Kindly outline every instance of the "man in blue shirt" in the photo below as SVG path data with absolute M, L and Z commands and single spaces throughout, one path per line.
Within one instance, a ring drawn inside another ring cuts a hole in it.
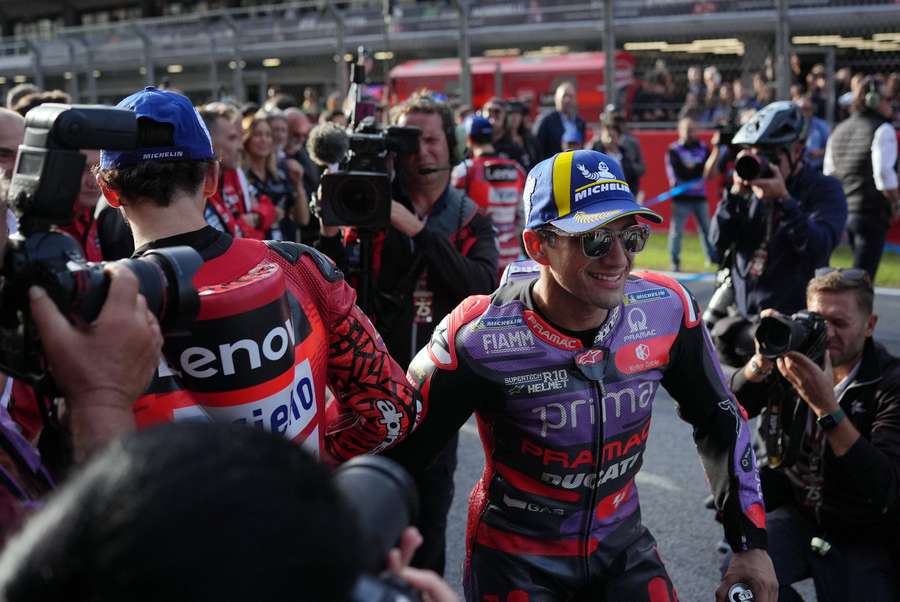
M 809 96 L 805 95 L 798 100 L 796 104 L 799 106 L 804 116 L 809 121 L 809 129 L 808 136 L 806 140 L 806 149 L 804 157 L 805 163 L 810 167 L 822 172 L 827 142 L 830 134 L 830 129 L 826 121 L 814 115 L 815 108 Z

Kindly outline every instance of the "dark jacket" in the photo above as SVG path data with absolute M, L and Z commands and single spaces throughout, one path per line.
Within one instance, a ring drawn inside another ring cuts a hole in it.
M 887 221 L 890 216 L 890 206 L 885 196 L 876 187 L 873 171 L 871 147 L 876 131 L 886 120 L 872 110 L 862 113 L 856 113 L 836 127 L 832 135 L 831 144 L 831 151 L 835 169 L 834 174 L 841 182 L 846 196 L 849 211 L 867 214 Z
M 791 314 L 805 307 L 805 288 L 817 268 L 828 265 L 831 253 L 839 242 L 847 219 L 847 207 L 843 191 L 838 181 L 805 165 L 786 183 L 790 198 L 780 202 L 761 201 L 754 196 L 744 198 L 727 191 L 717 207 L 710 229 L 710 240 L 721 257 L 733 245 L 734 257 L 731 273 L 737 307 L 742 316 L 752 319 L 764 308 L 773 308 L 785 314 Z M 767 234 L 767 216 L 772 213 L 773 226 L 772 235 L 766 246 L 767 258 L 764 272 L 757 278 L 750 273 L 751 263 Z
M 432 209 L 425 228 L 412 239 L 392 227 L 375 235 L 374 241 L 372 277 L 375 283 L 375 307 L 366 311 L 382 336 L 391 355 L 401 364 L 406 364 L 430 339 L 435 326 L 463 299 L 473 294 L 488 294 L 496 287 L 498 257 L 499 253 L 490 216 L 480 214 L 472 201 L 459 190 L 448 187 Z M 315 245 L 333 259 L 355 287 L 359 284 L 359 244 L 355 231 L 350 230 L 343 241 L 338 237 L 322 238 Z M 432 321 L 428 323 L 415 323 L 417 307 L 413 293 L 421 276 L 425 278 L 423 290 L 431 294 Z
M 565 131 L 561 115 L 557 110 L 544 115 L 535 126 L 535 135 L 538 153 L 537 162 L 552 156 L 562 151 L 561 143 L 563 135 Z M 583 139 L 585 135 L 585 122 L 581 117 L 576 115 L 574 119 L 577 128 Z
M 896 538 L 900 524 L 900 404 L 900 361 L 871 339 L 866 341 L 860 366 L 856 376 L 837 401 L 861 436 L 843 456 L 837 458 L 826 443 L 823 472 L 824 484 L 819 524 L 826 539 L 879 542 Z M 772 396 L 777 375 L 759 383 L 748 383 L 739 369 L 732 378 L 732 390 L 751 417 L 758 414 Z M 776 471 L 773 479 L 763 480 L 768 510 L 774 509 L 770 500 L 778 497 L 779 489 L 790 497 L 797 493 L 780 471 Z M 802 401 L 795 398 L 787 401 L 782 414 L 786 431 L 790 429 L 795 406 Z

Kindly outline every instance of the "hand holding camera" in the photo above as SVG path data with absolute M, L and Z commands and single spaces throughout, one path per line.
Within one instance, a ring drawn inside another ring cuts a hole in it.
M 761 154 L 753 154 L 744 149 L 738 156 L 735 165 L 731 193 L 741 196 L 748 196 L 750 192 L 761 200 L 781 200 L 789 197 L 783 174 L 773 158 L 769 158 Z

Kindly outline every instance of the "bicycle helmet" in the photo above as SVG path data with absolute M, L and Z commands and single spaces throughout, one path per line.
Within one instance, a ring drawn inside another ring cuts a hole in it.
M 738 131 L 733 137 L 732 144 L 752 146 L 785 146 L 799 140 L 805 140 L 808 129 L 808 122 L 797 105 L 788 101 L 778 101 L 770 104 L 761 109 L 745 124 Z

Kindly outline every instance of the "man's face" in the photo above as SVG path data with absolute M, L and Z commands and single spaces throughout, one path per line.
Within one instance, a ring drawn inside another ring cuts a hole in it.
M 441 116 L 436 113 L 410 113 L 402 116 L 398 119 L 398 125 L 405 126 L 414 126 L 420 128 L 421 132 L 418 153 L 411 155 L 403 156 L 400 160 L 407 184 L 413 189 L 417 186 L 449 179 L 449 171 L 441 171 L 424 175 L 419 175 L 418 170 L 422 168 L 446 168 L 450 163 L 448 143 L 444 132 Z
M 570 85 L 564 84 L 557 88 L 555 96 L 555 103 L 557 111 L 564 113 L 570 113 L 576 110 L 576 97 L 574 88 Z
M 696 127 L 693 121 L 689 119 L 684 119 L 678 123 L 678 132 L 680 139 L 684 142 L 689 142 L 695 140 Z
M 282 119 L 270 119 L 269 123 L 272 135 L 273 146 L 277 149 L 283 149 L 287 143 L 288 137 L 288 125 L 286 120 Z
M 99 164 L 100 158 L 100 150 L 81 150 L 81 152 L 86 158 L 85 164 L 81 179 L 81 185 L 77 201 L 78 205 L 84 207 L 94 207 L 98 202 L 101 192 L 95 176 L 92 171 L 93 167 Z
M 307 141 L 309 133 L 312 127 L 311 123 L 304 113 L 297 112 L 290 112 L 288 119 L 288 123 L 289 141 L 291 145 L 295 147 L 304 146 Z
M 608 255 L 601 258 L 591 258 L 584 254 L 580 237 L 557 236 L 552 244 L 544 240 L 543 247 L 549 261 L 550 274 L 559 286 L 573 297 L 586 304 L 597 308 L 611 309 L 621 303 L 626 279 L 633 266 L 633 254 L 626 252 L 621 241 L 617 237 Z M 617 231 L 636 224 L 636 220 L 632 215 L 612 222 L 603 227 Z
M 503 129 L 505 121 L 505 112 L 502 106 L 495 104 L 488 104 L 483 107 L 481 115 L 489 120 L 495 132 L 499 132 Z
M 0 120 L 0 168 L 7 178 L 11 178 L 14 169 L 18 146 L 22 143 L 24 136 L 24 120 L 19 119 L 11 115 L 8 116 L 4 115 Z
M 873 334 L 877 317 L 873 315 L 867 316 L 860 307 L 856 294 L 851 290 L 841 292 L 814 292 L 807 300 L 807 308 L 822 315 L 826 320 L 828 327 L 828 350 L 833 366 L 847 366 L 858 359 L 862 351 L 866 338 Z
M 211 134 L 214 151 L 224 169 L 235 169 L 239 164 L 240 158 L 241 136 L 238 126 L 224 117 L 217 117 L 216 124 Z

